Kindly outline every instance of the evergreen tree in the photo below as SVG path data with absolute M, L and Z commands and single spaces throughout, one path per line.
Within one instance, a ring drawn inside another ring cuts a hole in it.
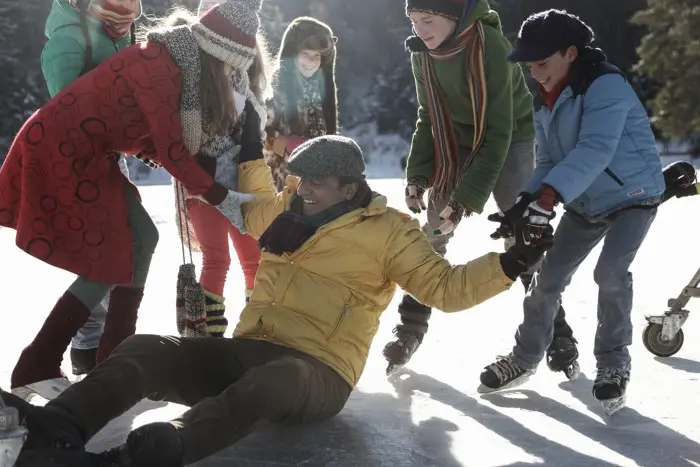
M 648 33 L 642 40 L 638 48 L 639 60 L 636 69 L 659 84 L 660 89 L 651 102 L 654 123 L 667 137 L 684 138 L 695 132 L 700 132 L 700 95 L 697 85 L 700 80 L 700 5 L 697 0 L 649 0 L 647 9 L 639 12 L 634 16 L 633 21 L 648 28 Z
M 37 107 L 41 106 L 46 101 L 48 94 L 40 68 L 40 56 L 44 41 L 43 32 L 44 21 L 48 14 L 50 2 L 33 1 L 29 2 L 0 2 L 0 70 L 0 101 L 3 105 L 0 109 L 0 161 L 3 159 L 15 135 L 23 123 Z

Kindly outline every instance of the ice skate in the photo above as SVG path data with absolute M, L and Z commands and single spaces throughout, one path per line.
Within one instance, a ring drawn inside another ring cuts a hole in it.
M 176 429 L 170 422 L 156 422 L 139 427 L 129 434 L 125 443 L 102 453 L 95 455 L 94 467 L 144 467 L 149 466 L 172 467 L 183 467 L 183 446 Z
M 480 376 L 481 385 L 477 388 L 477 392 L 484 394 L 507 389 L 519 386 L 525 383 L 537 371 L 534 369 L 525 369 L 512 360 L 510 356 L 498 356 L 496 362 L 489 365 L 483 370 Z
M 80 349 L 71 346 L 70 352 L 70 356 L 72 368 L 72 374 L 77 377 L 83 377 L 93 370 L 96 365 L 97 348 Z
M 36 382 L 23 386 L 12 389 L 11 393 L 16 396 L 26 401 L 34 403 L 43 399 L 47 401 L 53 400 L 57 397 L 71 385 L 71 381 L 66 377 L 60 377 Z
M 549 369 L 554 372 L 563 372 L 570 381 L 574 381 L 580 374 L 580 367 L 577 360 L 579 355 L 576 345 L 577 343 L 576 338 L 560 336 L 554 338 L 546 353 L 546 362 Z
M 405 366 L 416 351 L 422 342 L 423 336 L 421 333 L 405 329 L 403 326 L 397 326 L 394 330 L 396 339 L 388 343 L 383 350 L 383 354 L 389 363 L 386 370 L 386 375 L 390 376 Z
M 600 401 L 605 412 L 609 416 L 614 414 L 626 406 L 626 388 L 629 381 L 630 373 L 628 368 L 599 368 L 597 374 L 593 387 L 593 394 L 596 399 Z

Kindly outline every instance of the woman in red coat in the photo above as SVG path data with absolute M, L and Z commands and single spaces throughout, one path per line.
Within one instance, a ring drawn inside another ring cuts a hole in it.
M 153 252 L 158 241 L 158 231 L 140 201 L 138 191 L 121 173 L 113 153 L 141 154 L 160 163 L 190 193 L 217 207 L 236 227 L 243 231 L 240 204 L 254 199 L 252 195 L 241 195 L 220 184 L 196 162 L 196 153 L 209 139 L 226 134 L 237 118 L 230 81 L 245 74 L 255 56 L 260 0 L 229 0 L 208 11 L 196 24 L 150 32 L 146 41 L 116 53 L 64 89 L 28 119 L 15 138 L 0 172 L 0 225 L 17 229 L 16 245 L 42 261 L 79 276 L 58 301 L 32 343 L 24 349 L 10 379 L 13 391 L 24 398 L 34 392 L 51 399 L 67 383 L 60 369 L 61 359 L 73 336 L 89 317 L 91 311 L 111 289 L 111 301 L 97 355 L 98 363 L 106 358 L 116 346 L 133 333 Z

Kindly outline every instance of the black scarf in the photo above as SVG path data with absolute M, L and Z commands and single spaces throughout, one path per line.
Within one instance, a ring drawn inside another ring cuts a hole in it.
M 372 193 L 368 185 L 360 184 L 358 191 L 352 199 L 338 203 L 319 213 L 311 216 L 302 215 L 303 199 L 297 195 L 292 198 L 291 209 L 278 215 L 261 236 L 258 243 L 261 249 L 270 253 L 280 256 L 286 253 L 294 252 L 313 236 L 320 227 L 354 210 L 368 206 L 372 198 Z

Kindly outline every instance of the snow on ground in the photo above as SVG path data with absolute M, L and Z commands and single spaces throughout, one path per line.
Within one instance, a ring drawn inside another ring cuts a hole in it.
M 207 467 L 236 465 L 257 466 L 520 466 L 540 464 L 563 466 L 627 466 L 662 467 L 700 465 L 700 382 L 700 319 L 697 300 L 690 303 L 691 316 L 685 326 L 686 344 L 674 358 L 658 359 L 646 351 L 641 341 L 645 313 L 663 313 L 668 299 L 678 294 L 700 265 L 700 252 L 697 247 L 698 199 L 674 200 L 663 206 L 633 267 L 635 286 L 633 368 L 628 407 L 609 420 L 590 395 L 594 368 L 592 346 L 596 323 L 596 289 L 591 275 L 599 249 L 585 262 L 563 298 L 568 318 L 579 341 L 583 375 L 574 383 L 564 382 L 563 375 L 550 373 L 544 364 L 530 381 L 520 389 L 497 395 L 481 396 L 475 393 L 481 368 L 512 348 L 514 331 L 521 319 L 522 288 L 518 285 L 474 309 L 454 314 L 434 313 L 426 340 L 402 377 L 387 380 L 381 351 L 399 317 L 396 311 L 400 293 L 384 316 L 363 376 L 346 409 L 333 421 L 300 430 L 269 427 L 197 465 Z M 73 279 L 71 275 L 29 257 L 14 246 L 12 230 L 2 229 L 0 233 L 0 280 L 3 294 L 0 330 L 0 386 L 8 388 L 10 373 L 23 346 L 35 335 L 53 304 Z M 138 323 L 138 333 L 175 333 L 174 288 L 182 251 L 175 230 L 172 189 L 169 185 L 141 187 L 145 205 L 157 224 L 161 234 Z M 121 442 L 132 427 L 178 415 L 184 407 L 144 402 L 99 433 L 89 448 L 99 450 Z M 482 216 L 464 220 L 449 248 L 448 259 L 456 264 L 503 246 L 487 237 L 493 226 Z M 234 261 L 227 285 L 228 318 L 233 324 L 243 303 L 243 278 Z M 398 179 L 372 179 L 372 188 L 388 195 L 392 206 L 402 208 L 404 184 Z M 485 213 L 492 212 L 495 205 L 490 201 Z M 70 370 L 66 355 L 64 371 Z

